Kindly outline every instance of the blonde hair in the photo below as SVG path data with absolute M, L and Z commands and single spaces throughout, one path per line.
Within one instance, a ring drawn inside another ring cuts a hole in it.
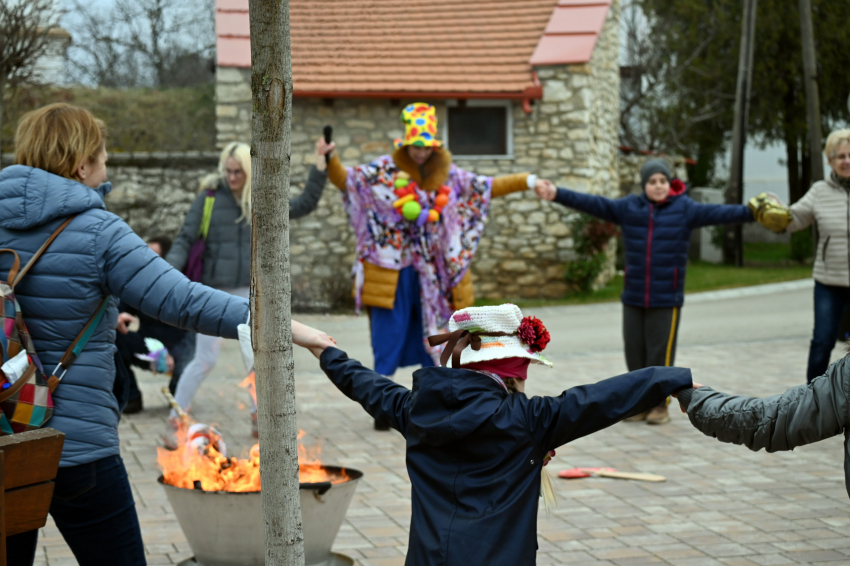
M 65 103 L 54 103 L 27 113 L 20 119 L 15 138 L 15 163 L 41 169 L 66 178 L 78 180 L 77 170 L 86 160 L 94 161 L 100 152 L 105 149 L 106 129 L 105 123 L 94 117 L 88 110 Z
M 844 143 L 850 143 L 850 129 L 839 129 L 830 133 L 826 140 L 824 152 L 828 160 L 832 160 L 835 156 L 838 146 Z
M 245 184 L 242 190 L 240 206 L 242 214 L 237 220 L 237 222 L 245 219 L 247 223 L 251 224 L 251 160 L 250 145 L 240 142 L 232 142 L 224 148 L 221 154 L 219 164 L 219 177 L 226 180 L 226 169 L 225 164 L 228 158 L 233 158 L 239 163 L 245 174 L 246 179 Z
M 207 189 L 215 190 L 218 186 L 221 181 L 221 175 L 214 173 L 210 173 L 201 178 L 199 182 L 199 186 L 198 191 L 199 193 Z

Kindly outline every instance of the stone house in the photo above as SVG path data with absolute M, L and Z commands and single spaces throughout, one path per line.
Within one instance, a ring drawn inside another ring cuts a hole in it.
M 392 140 L 401 136 L 400 111 L 410 101 L 424 101 L 437 106 L 440 136 L 461 168 L 488 175 L 528 171 L 574 189 L 612 196 L 619 195 L 618 150 L 619 86 L 619 0 L 461 0 L 430 3 L 374 3 L 363 0 L 290 0 L 294 94 L 292 135 L 293 193 L 300 191 L 312 160 L 313 147 L 325 124 L 331 124 L 342 162 L 351 167 L 392 151 Z M 494 200 L 489 221 L 472 268 L 477 297 L 556 297 L 565 293 L 564 264 L 573 257 L 566 210 L 526 192 Z M 291 224 L 293 300 L 297 308 L 323 308 L 349 298 L 354 241 L 337 189 L 329 184 L 315 213 Z M 234 139 L 250 142 L 251 108 L 248 0 L 216 0 L 217 65 L 217 143 L 220 148 Z

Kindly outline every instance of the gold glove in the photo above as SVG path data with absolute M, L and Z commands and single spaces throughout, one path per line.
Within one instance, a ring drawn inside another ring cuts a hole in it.
M 782 233 L 792 221 L 792 216 L 789 209 L 780 203 L 778 198 L 767 193 L 761 193 L 748 201 L 748 206 L 754 217 L 757 222 L 766 228 L 776 233 Z

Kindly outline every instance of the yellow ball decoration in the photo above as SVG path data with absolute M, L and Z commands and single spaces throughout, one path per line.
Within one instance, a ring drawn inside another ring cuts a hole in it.
M 436 210 L 432 209 L 430 209 L 428 215 L 428 221 L 432 223 L 437 223 L 435 222 L 439 221 L 440 215 Z

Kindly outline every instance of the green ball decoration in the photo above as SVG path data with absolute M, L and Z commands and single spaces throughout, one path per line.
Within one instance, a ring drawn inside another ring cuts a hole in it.
M 396 179 L 394 183 L 395 188 L 402 188 L 406 187 L 409 183 L 409 179 Z
M 409 221 L 416 221 L 421 213 L 421 207 L 419 203 L 415 201 L 411 201 L 406 203 L 402 207 L 402 216 Z

